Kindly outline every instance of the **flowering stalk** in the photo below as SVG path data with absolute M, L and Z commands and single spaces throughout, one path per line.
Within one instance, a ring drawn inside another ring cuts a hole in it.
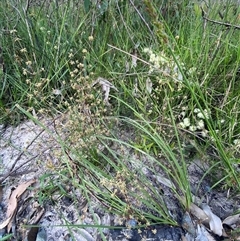
M 152 20 L 152 23 L 156 29 L 156 35 L 158 38 L 159 42 L 163 45 L 168 43 L 168 37 L 165 31 L 164 24 L 158 19 L 158 15 L 154 7 L 153 6 L 152 1 L 148 0 L 145 0 L 143 1 L 146 7 L 146 9 L 149 15 Z

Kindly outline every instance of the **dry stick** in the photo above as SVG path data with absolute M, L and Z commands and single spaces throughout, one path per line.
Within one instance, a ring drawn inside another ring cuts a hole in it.
M 207 18 L 205 15 L 206 14 L 202 7 L 201 6 L 202 14 L 203 19 L 212 23 L 213 23 L 227 27 L 231 27 L 235 29 L 240 29 L 240 26 L 239 25 L 235 25 L 228 23 L 218 21 Z
M 107 44 L 109 47 L 117 50 L 130 56 L 135 58 L 141 62 L 143 62 L 143 63 L 148 65 L 154 67 L 153 65 L 146 61 L 138 57 L 123 50 L 110 44 Z
M 154 36 L 154 34 L 151 29 L 149 25 L 139 11 L 136 6 L 135 6 L 133 1 L 131 0 L 130 1 L 131 5 L 133 6 L 135 10 L 138 14 L 139 16 L 147 27 L 152 36 Z
M 12 167 L 11 169 L 7 174 L 3 175 L 3 176 L 0 180 L 0 185 L 7 177 L 11 176 L 16 175 L 28 174 L 28 173 L 36 171 L 37 169 L 24 170 L 22 171 L 17 172 L 17 170 L 18 170 L 31 161 L 38 157 L 40 154 L 38 154 L 34 156 L 29 159 L 20 166 L 18 167 L 13 170 L 12 171 Z M 48 147 L 41 152 L 41 154 L 49 150 L 49 149 L 53 147 L 53 146 L 49 147 Z M 24 153 L 19 154 L 21 155 Z
M 25 150 L 21 152 L 14 162 L 12 166 L 9 171 L 10 172 L 12 172 L 14 168 L 15 167 L 17 162 L 22 156 L 25 152 Z M 45 130 L 41 130 L 43 131 L 40 131 L 40 133 L 36 135 L 32 141 L 27 145 L 26 150 L 32 145 L 35 141 Z
M 28 174 L 34 172 L 35 172 L 39 169 L 33 169 L 25 170 L 17 172 L 17 170 L 27 163 L 28 162 L 29 162 L 29 160 L 23 164 L 21 167 L 17 168 L 13 171 L 10 173 L 9 173 L 8 177 L 17 176 Z M 32 157 L 31 160 L 33 159 Z
M 0 179 L 0 183 L 2 183 L 7 177 L 15 175 L 17 175 L 14 173 L 24 165 L 31 161 L 32 160 L 39 156 L 39 154 L 38 154 L 34 156 L 28 160 L 20 166 L 18 167 L 14 170 L 13 171 L 11 167 L 11 171 L 10 169 L 7 174 L 3 175 L 4 176 Z M 17 159 L 18 161 L 20 157 L 23 153 L 24 152 L 20 153 L 19 157 L 16 159 L 13 165 L 16 165 Z M 23 171 L 22 175 L 23 174 L 27 174 L 29 172 L 27 171 Z
M 39 156 L 39 154 L 36 155 L 31 158 L 24 163 L 20 166 L 18 167 L 14 170 L 13 170 L 16 165 L 17 162 L 22 156 L 25 152 L 26 151 L 22 151 L 19 155 L 14 162 L 12 166 L 8 172 L 8 173 L 4 175 L 0 175 L 1 176 L 3 177 L 0 179 L 0 183 L 1 183 L 8 177 L 13 175 L 13 173 L 14 173 L 23 166 L 35 158 Z M 45 130 L 46 129 L 44 129 L 40 131 L 28 145 L 25 149 L 27 150 L 36 140 Z M 42 153 L 43 153 L 51 148 L 49 147 L 42 151 Z M 58 118 L 54 118 L 54 119 L 51 124 L 57 119 Z

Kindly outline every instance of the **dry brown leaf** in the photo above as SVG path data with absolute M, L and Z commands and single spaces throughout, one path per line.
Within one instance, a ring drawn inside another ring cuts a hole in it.
M 135 50 L 134 53 L 131 55 L 132 59 L 132 63 L 131 67 L 137 67 L 137 58 L 138 60 L 137 56 L 137 52 Z
M 106 103 L 104 104 L 110 105 L 109 101 L 108 101 L 110 90 L 110 89 L 114 89 L 114 90 L 118 91 L 116 87 L 106 79 L 102 78 L 103 77 L 98 77 L 96 81 L 91 85 L 93 86 L 97 84 L 97 83 L 102 86 L 102 90 L 104 94 L 104 100 L 102 100 Z
M 16 195 L 16 198 L 20 197 L 26 190 L 29 186 L 36 182 L 36 179 L 33 179 L 26 182 L 21 184 L 13 191 L 14 195 Z
M 12 193 L 9 199 L 8 204 L 6 215 L 8 217 L 10 217 L 14 212 L 17 206 L 17 199 L 15 195 L 12 195 L 15 193 Z
M 10 216 L 12 212 L 13 211 L 14 211 L 17 205 L 17 200 L 26 190 L 30 185 L 36 182 L 36 181 L 37 180 L 33 179 L 29 181 L 21 184 L 13 191 L 9 199 L 8 204 L 7 212 L 7 216 Z
M 18 186 L 12 193 L 9 199 L 8 204 L 7 210 L 6 214 L 7 218 L 4 222 L 0 224 L 0 229 L 2 229 L 8 226 L 7 230 L 10 231 L 11 227 L 11 221 L 13 216 L 15 212 L 16 211 L 18 198 L 23 194 L 30 185 L 36 182 L 36 180 L 34 179 L 31 180 L 23 183 Z
M 9 233 L 12 227 L 13 221 L 15 217 L 16 213 L 16 209 L 15 209 L 11 216 L 11 220 L 10 218 L 8 225 L 7 226 L 7 233 Z

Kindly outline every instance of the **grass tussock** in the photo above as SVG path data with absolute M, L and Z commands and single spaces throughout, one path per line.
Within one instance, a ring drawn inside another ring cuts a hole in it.
M 136 169 L 135 160 L 127 162 L 124 150 L 148 159 L 149 171 L 153 175 L 160 173 L 171 182 L 168 187 L 180 203 L 183 210 L 188 210 L 192 201 L 187 168 L 194 156 L 208 162 L 209 170 L 207 174 L 216 173 L 217 179 L 212 178 L 212 187 L 234 188 L 238 194 L 240 186 L 240 178 L 238 169 L 240 138 L 239 110 L 240 106 L 239 94 L 240 80 L 239 72 L 240 60 L 239 37 L 240 31 L 233 26 L 240 25 L 239 10 L 233 0 L 223 4 L 214 3 L 201 5 L 194 1 L 164 1 L 160 4 L 156 1 L 86 1 L 84 5 L 78 1 L 71 0 L 66 2 L 48 1 L 26 5 L 20 1 L 4 1 L 0 3 L 0 18 L 4 20 L 0 23 L 1 47 L 2 51 L 0 97 L 1 123 L 15 124 L 24 119 L 26 115 L 36 121 L 38 115 L 61 115 L 61 121 L 56 125 L 59 133 L 65 132 L 65 138 L 61 140 L 62 150 L 56 154 L 63 164 L 58 168 L 51 168 L 51 177 L 44 176 L 45 183 L 42 187 L 47 199 L 57 187 L 51 182 L 53 174 L 55 180 L 65 180 L 76 189 L 80 189 L 89 201 L 93 194 L 109 210 L 125 219 L 136 218 L 140 225 L 148 225 L 152 222 L 178 225 L 177 218 L 169 214 L 166 203 L 161 194 L 147 178 L 141 168 Z M 118 134 L 122 131 L 126 134 L 133 133 L 128 140 Z M 225 27 L 224 23 L 232 23 Z

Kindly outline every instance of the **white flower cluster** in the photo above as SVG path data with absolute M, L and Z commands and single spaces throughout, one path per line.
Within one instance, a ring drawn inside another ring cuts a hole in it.
M 240 147 L 240 139 L 235 139 L 233 142 L 233 143 L 236 147 Z
M 183 77 L 175 61 L 171 58 L 167 57 L 165 53 L 163 51 L 157 54 L 153 52 L 150 48 L 144 48 L 143 52 L 148 54 L 149 56 L 149 60 L 150 64 L 149 73 L 151 73 L 155 71 L 160 71 L 167 76 L 169 75 L 179 81 L 183 81 Z M 177 57 L 178 64 L 179 64 L 184 67 L 184 65 L 179 59 L 179 57 Z
M 194 113 L 196 113 L 198 118 L 201 119 L 209 119 L 209 111 L 208 111 L 205 109 L 203 110 L 203 114 L 200 109 L 196 108 L 195 110 L 194 108 Z
M 205 119 L 209 119 L 210 115 L 209 110 L 208 112 L 205 108 L 202 113 L 201 110 L 197 108 L 192 112 L 195 114 L 195 115 L 192 122 L 191 122 L 190 118 L 186 117 L 186 113 L 184 110 L 181 114 L 181 115 L 184 119 L 179 123 L 179 127 L 184 128 L 182 129 L 187 129 L 192 132 L 199 131 L 200 131 L 202 136 L 204 137 L 207 136 L 208 132 L 205 128 L 205 124 L 204 121 Z

